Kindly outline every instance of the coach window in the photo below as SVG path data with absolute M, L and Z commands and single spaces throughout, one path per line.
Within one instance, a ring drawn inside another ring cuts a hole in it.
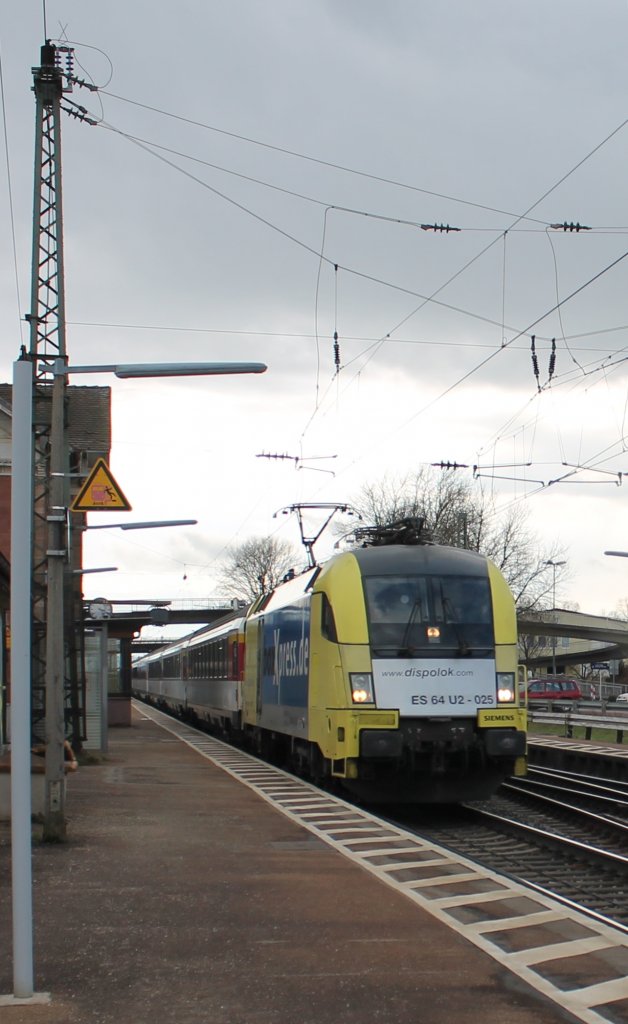
M 161 678 L 162 674 L 162 663 L 156 660 L 148 663 L 148 675 L 149 679 L 154 679 Z

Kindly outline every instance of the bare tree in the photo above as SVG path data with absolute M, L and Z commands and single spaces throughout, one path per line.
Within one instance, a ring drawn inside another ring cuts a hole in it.
M 548 638 L 544 635 L 540 634 L 520 633 L 518 634 L 519 656 L 520 662 L 528 668 L 532 668 L 532 664 L 535 660 L 547 655 L 548 645 Z
M 622 620 L 628 620 L 628 598 L 624 597 L 618 601 L 615 609 L 614 616 Z
M 528 511 L 518 504 L 502 515 L 498 515 L 491 500 L 481 493 L 473 490 L 471 483 L 452 471 L 438 472 L 423 467 L 418 473 L 395 480 L 388 478 L 364 486 L 352 502 L 366 524 L 385 525 L 410 516 L 422 518 L 431 537 L 437 543 L 479 551 L 491 559 L 503 573 L 513 593 L 519 610 L 539 609 L 551 603 L 554 579 L 547 563 L 562 561 L 564 553 L 557 542 L 545 550 L 528 526 Z M 559 585 L 567 575 L 562 565 L 555 575 Z
M 223 562 L 219 584 L 226 592 L 234 597 L 250 602 L 259 596 L 274 589 L 286 574 L 299 561 L 299 554 L 290 543 L 270 536 L 252 537 L 240 544 L 229 548 Z
M 548 547 L 543 547 L 528 525 L 529 513 L 522 505 L 513 506 L 503 517 L 491 516 L 491 525 L 478 549 L 495 563 L 505 577 L 514 595 L 518 611 L 539 610 L 552 606 L 554 595 L 554 578 L 551 571 L 552 563 L 565 562 L 565 551 L 556 540 Z M 556 582 L 558 586 L 567 579 L 568 571 L 566 565 L 559 565 L 556 570 Z
M 365 524 L 381 526 L 409 517 L 422 517 L 434 540 L 439 543 L 476 548 L 483 526 L 483 509 L 481 503 L 476 502 L 467 483 L 452 473 L 436 475 L 423 467 L 419 472 L 396 479 L 386 477 L 374 484 L 365 484 L 351 504 L 361 515 Z

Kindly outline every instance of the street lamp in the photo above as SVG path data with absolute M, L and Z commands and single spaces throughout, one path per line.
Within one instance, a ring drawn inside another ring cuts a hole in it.
M 11 655 L 12 700 L 11 707 L 11 806 L 13 957 L 14 998 L 34 999 L 31 837 L 31 615 L 33 472 L 33 361 L 24 355 L 13 364 L 12 409 L 11 527 L 11 586 L 10 590 L 12 634 Z M 46 801 L 51 787 L 57 817 L 63 816 L 63 744 L 65 736 L 63 722 L 64 645 L 63 640 L 63 581 L 66 550 L 63 535 L 65 525 L 64 490 L 64 390 L 67 376 L 72 373 L 113 373 L 120 378 L 257 373 L 266 372 L 264 363 L 187 363 L 115 364 L 104 366 L 69 366 L 62 357 L 54 361 L 53 372 L 50 449 L 50 494 L 47 609 L 55 614 L 54 629 L 47 620 L 46 669 L 46 690 L 47 712 L 53 726 L 47 728 Z
M 556 570 L 557 568 L 566 564 L 565 560 L 562 561 L 546 560 L 544 564 L 552 567 L 553 572 L 552 599 L 552 606 L 555 611 L 556 595 Z M 556 675 L 556 638 L 555 634 L 552 638 L 552 671 L 553 675 Z
M 183 519 L 179 520 L 137 522 L 136 523 L 94 524 L 88 524 L 78 528 L 84 530 L 108 529 L 117 528 L 124 531 L 151 528 L 157 528 L 190 525 L 197 525 L 198 520 L 194 519 Z

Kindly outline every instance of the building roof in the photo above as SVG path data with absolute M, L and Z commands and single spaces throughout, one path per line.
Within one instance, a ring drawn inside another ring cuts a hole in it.
M 68 439 L 71 450 L 109 452 L 111 445 L 111 388 L 99 386 L 69 386 L 67 390 L 68 400 Z M 12 384 L 0 383 L 0 403 L 11 409 L 12 397 Z

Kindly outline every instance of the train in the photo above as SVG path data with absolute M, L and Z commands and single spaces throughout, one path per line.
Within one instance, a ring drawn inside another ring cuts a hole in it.
M 139 697 L 211 729 L 262 756 L 319 782 L 336 783 L 358 799 L 375 803 L 443 804 L 488 798 L 508 776 L 526 774 L 527 725 L 524 698 L 519 694 L 516 613 L 512 593 L 497 566 L 478 552 L 423 541 L 416 529 L 374 530 L 363 543 L 288 577 L 245 609 L 139 658 L 133 664 L 133 693 Z

